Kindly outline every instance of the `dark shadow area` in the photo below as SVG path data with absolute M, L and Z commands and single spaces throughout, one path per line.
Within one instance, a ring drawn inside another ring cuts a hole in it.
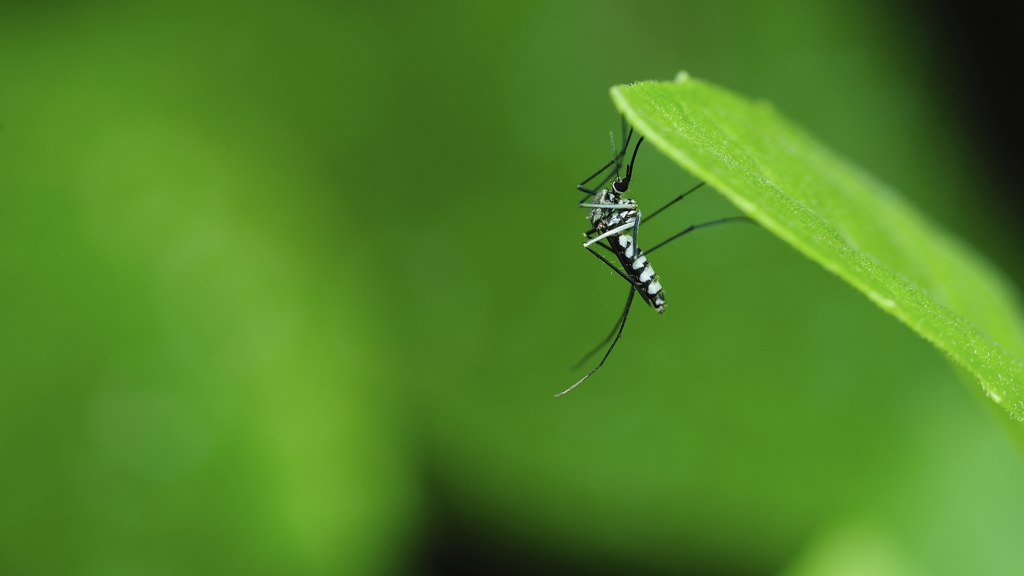
M 541 542 L 516 535 L 485 518 L 473 517 L 454 499 L 458 496 L 444 486 L 430 473 L 428 464 L 427 480 L 423 492 L 425 499 L 424 521 L 419 530 L 421 541 L 417 543 L 412 561 L 413 573 L 426 576 L 437 576 L 457 574 L 486 574 L 490 576 L 555 576 L 613 576 L 630 574 L 692 576 L 758 576 L 778 573 L 784 566 L 778 566 L 762 571 L 750 571 L 731 566 L 694 564 L 681 571 L 670 571 L 656 562 L 644 563 L 624 563 L 620 557 L 596 548 L 584 550 L 577 546 L 563 546 L 561 542 Z
M 997 190 L 985 191 L 984 195 L 997 203 L 995 212 L 1004 214 L 1008 220 L 1018 221 L 1024 214 L 1024 195 L 1020 191 L 1022 176 L 1022 130 L 1024 124 L 1020 101 L 1024 72 L 1018 58 L 1020 29 L 1024 21 L 1019 6 L 1006 2 L 929 2 L 925 0 L 913 0 L 910 5 L 914 13 L 924 19 L 932 46 L 937 50 L 936 60 L 948 63 L 938 77 L 945 95 L 963 119 L 973 145 L 979 147 L 991 170 L 992 181 L 1002 184 Z

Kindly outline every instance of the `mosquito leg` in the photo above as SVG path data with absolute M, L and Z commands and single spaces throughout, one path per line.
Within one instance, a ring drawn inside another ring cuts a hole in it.
M 635 209 L 638 207 L 633 203 L 624 202 L 616 203 L 595 203 L 583 202 L 578 205 L 579 207 L 586 208 L 595 208 L 611 210 L 628 210 Z
M 634 221 L 630 221 L 622 225 L 607 231 L 596 237 L 591 239 L 584 243 L 584 248 L 594 243 L 607 237 L 611 236 L 634 226 Z
M 644 137 L 640 137 L 635 145 L 633 153 L 630 161 L 627 167 L 626 177 L 624 180 L 627 186 L 631 180 L 633 169 L 635 163 L 638 150 L 640 146 L 644 140 Z
M 686 196 L 702 187 L 706 183 L 702 182 L 692 188 L 681 194 L 669 202 L 646 217 L 645 222 L 648 222 L 660 213 L 674 204 L 686 197 Z
M 624 115 L 620 114 L 620 137 L 624 142 L 627 140 L 626 131 L 627 123 L 625 119 Z M 630 128 L 630 132 L 632 132 L 632 128 Z
M 635 288 L 639 287 L 629 276 L 604 257 L 588 246 L 587 250 L 607 265 L 632 286 Z M 612 251 L 610 247 L 604 246 L 610 251 Z
M 589 195 L 596 195 L 596 190 L 600 190 L 603 185 L 607 183 L 618 169 L 621 159 L 625 154 L 628 148 L 629 142 L 632 138 L 633 130 L 630 129 L 622 148 L 611 160 L 590 176 L 582 181 L 577 186 L 578 190 Z M 588 183 L 610 168 L 615 167 L 593 190 L 586 187 Z
M 622 334 L 635 293 L 635 288 L 631 286 L 624 312 L 617 328 L 613 341 L 598 364 L 579 380 L 570 387 L 555 395 L 555 397 L 561 397 L 568 393 L 581 384 L 602 367 L 619 340 Z
M 614 250 L 607 243 L 599 241 L 595 244 L 614 254 Z M 593 228 L 585 233 L 584 232 L 584 237 L 589 240 L 592 235 L 596 233 L 596 229 Z
M 616 170 L 609 171 L 609 172 L 593 189 L 589 189 L 585 187 L 581 184 L 576 186 L 578 190 L 592 196 L 596 195 L 598 191 L 602 189 L 611 179 L 615 175 L 617 168 L 618 164 L 615 164 Z
M 623 311 L 619 316 L 610 333 L 598 344 L 594 348 L 588 352 L 575 364 L 571 368 L 571 370 L 577 370 L 582 364 L 596 353 L 612 339 L 629 310 L 629 306 L 631 305 L 631 300 L 634 293 L 635 292 L 631 291 L 626 306 Z
M 750 224 L 755 222 L 749 218 L 741 216 L 739 217 L 730 217 L 690 226 L 678 233 L 677 233 L 651 248 L 645 251 L 645 254 L 649 255 L 659 248 L 682 236 L 699 229 L 723 224 L 745 222 Z
M 634 224 L 632 234 L 632 241 L 633 254 L 626 254 L 631 257 L 635 254 L 639 254 L 639 248 L 637 242 L 638 229 L 641 223 L 641 215 L 638 211 Z

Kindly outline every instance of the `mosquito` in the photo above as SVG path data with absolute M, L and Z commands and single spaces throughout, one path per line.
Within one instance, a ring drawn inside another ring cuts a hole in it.
M 571 386 L 554 396 L 561 397 L 576 388 L 601 368 L 620 339 L 636 294 L 650 307 L 663 315 L 666 302 L 663 287 L 648 258 L 650 254 L 671 242 L 695 230 L 735 222 L 753 222 L 747 217 L 729 217 L 689 226 L 650 248 L 643 250 L 639 247 L 638 239 L 641 222 L 645 224 L 666 209 L 702 187 L 705 183 L 701 182 L 676 197 L 643 220 L 635 199 L 625 197 L 631 181 L 638 151 L 645 138 L 641 137 L 636 141 L 624 178 L 618 174 L 634 132 L 631 127 L 618 153 L 600 169 L 577 185 L 578 190 L 586 195 L 577 205 L 589 209 L 588 217 L 591 227 L 585 234 L 584 248 L 613 270 L 630 285 L 625 306 L 610 334 L 580 360 L 573 368 L 577 368 L 611 341 L 600 362 Z M 610 253 L 617 259 L 621 269 L 593 248 L 595 244 Z M 604 175 L 594 188 L 588 188 L 589 183 Z M 625 134 L 625 119 L 621 130 Z M 611 186 L 603 188 L 610 180 Z

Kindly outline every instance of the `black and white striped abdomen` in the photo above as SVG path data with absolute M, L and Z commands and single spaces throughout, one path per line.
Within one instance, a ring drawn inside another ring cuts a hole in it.
M 634 281 L 642 298 L 657 309 L 658 313 L 663 313 L 665 302 L 663 290 L 655 272 L 642 251 L 634 249 L 632 234 L 620 234 L 612 245 L 627 273 Z

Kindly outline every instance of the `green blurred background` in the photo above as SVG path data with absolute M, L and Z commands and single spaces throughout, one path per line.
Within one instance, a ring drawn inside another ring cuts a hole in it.
M 968 113 L 937 33 L 914 4 L 883 2 L 700 2 L 343 3 L 5 3 L 0 10 L 0 380 L 0 574 L 440 574 L 469 569 L 487 573 L 860 574 L 1019 574 L 1024 568 L 1024 462 L 1003 428 L 935 350 L 846 285 L 757 227 L 716 228 L 659 251 L 657 264 L 670 302 L 664 318 L 639 306 L 607 367 L 561 401 L 550 396 L 579 377 L 566 368 L 608 331 L 626 294 L 622 282 L 579 247 L 585 221 L 572 186 L 606 159 L 618 119 L 606 91 L 613 83 L 671 78 L 681 70 L 767 100 L 839 151 L 903 191 L 926 213 L 979 248 L 1019 282 L 1024 277 L 997 190 L 1003 183 Z M 695 182 L 650 148 L 642 150 L 632 191 L 649 211 Z M 736 209 L 706 190 L 651 224 L 651 239 Z

